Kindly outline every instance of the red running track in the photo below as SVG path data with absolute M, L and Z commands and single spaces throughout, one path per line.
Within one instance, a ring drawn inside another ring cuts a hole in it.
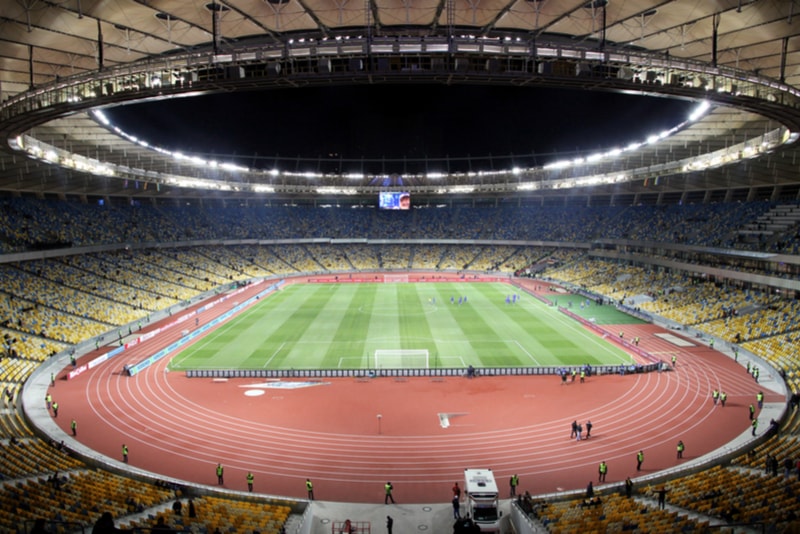
M 624 325 L 628 337 L 640 336 L 640 346 L 654 354 L 677 354 L 678 364 L 675 372 L 596 376 L 562 386 L 559 377 L 410 378 L 336 379 L 292 389 L 292 381 L 272 382 L 249 378 L 217 381 L 166 371 L 167 358 L 135 377 L 122 376 L 120 369 L 180 337 L 179 327 L 69 381 L 59 380 L 52 393 L 60 405 L 58 424 L 68 433 L 72 417 L 78 422 L 78 439 L 87 446 L 119 461 L 123 442 L 129 447 L 129 465 L 192 483 L 216 485 L 216 463 L 225 465 L 225 488 L 245 491 L 247 470 L 255 474 L 255 492 L 305 498 L 305 478 L 313 479 L 316 499 L 353 502 L 382 502 L 384 482 L 392 481 L 397 502 L 418 503 L 449 501 L 452 482 L 461 480 L 464 467 L 492 467 L 502 487 L 513 472 L 520 476 L 519 490 L 534 494 L 584 488 L 590 479 L 597 484 L 597 464 L 604 459 L 609 464 L 607 482 L 618 482 L 678 465 L 675 450 L 678 439 L 685 442 L 684 462 L 718 448 L 749 429 L 748 408 L 760 387 L 740 364 L 704 346 L 681 348 L 653 335 L 662 330 L 652 325 Z M 592 420 L 592 438 L 579 442 L 569 438 L 572 420 Z M 716 388 L 728 392 L 727 407 L 713 406 L 709 393 Z M 642 472 L 636 472 L 636 454 L 641 448 L 645 455 Z M 766 402 L 784 401 L 780 394 L 765 390 Z M 204 313 L 203 321 L 223 311 L 222 305 Z

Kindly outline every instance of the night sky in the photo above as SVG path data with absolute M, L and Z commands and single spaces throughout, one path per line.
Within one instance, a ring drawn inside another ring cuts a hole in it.
M 227 155 L 357 159 L 362 158 L 412 159 L 499 156 L 534 153 L 539 155 L 624 146 L 684 121 L 696 104 L 664 98 L 576 90 L 487 86 L 403 85 L 369 85 L 240 92 L 170 100 L 124 106 L 105 112 L 123 130 L 164 148 L 219 158 Z

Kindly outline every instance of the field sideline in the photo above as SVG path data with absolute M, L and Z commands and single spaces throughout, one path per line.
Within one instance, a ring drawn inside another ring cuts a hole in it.
M 375 350 L 427 350 L 429 367 L 510 367 L 580 365 L 612 365 L 632 362 L 631 356 L 615 345 L 597 337 L 578 323 L 511 285 L 503 283 L 429 282 L 419 283 L 293 284 L 271 295 L 200 339 L 174 357 L 169 366 L 170 370 L 207 369 L 375 369 Z M 385 367 L 424 366 L 420 357 L 410 357 L 404 360 L 387 358 L 377 364 Z M 580 314 L 591 317 L 591 307 Z

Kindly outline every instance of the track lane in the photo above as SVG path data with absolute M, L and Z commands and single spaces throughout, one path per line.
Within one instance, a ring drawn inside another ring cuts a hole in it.
M 650 324 L 643 326 L 639 335 L 646 350 L 678 353 L 678 369 L 673 372 L 596 376 L 562 386 L 558 377 L 486 377 L 470 380 L 454 377 L 435 382 L 425 378 L 396 381 L 386 377 L 363 382 L 350 378 L 330 380 L 330 384 L 295 390 L 267 390 L 260 397 L 246 397 L 243 387 L 262 380 L 236 379 L 220 382 L 167 372 L 167 358 L 133 378 L 119 374 L 124 364 L 137 361 L 181 336 L 179 331 L 148 341 L 65 385 L 69 411 L 82 409 L 79 439 L 112 458 L 119 458 L 122 443 L 129 445 L 132 466 L 197 483 L 215 485 L 214 466 L 221 461 L 226 467 L 226 488 L 245 489 L 245 471 L 254 471 L 259 491 L 304 498 L 303 480 L 310 476 L 325 499 L 369 502 L 380 498 L 380 488 L 387 479 L 403 490 L 404 501 L 431 502 L 445 498 L 451 481 L 460 479 L 464 467 L 489 466 L 502 478 L 516 472 L 522 477 L 521 489 L 536 493 L 581 488 L 596 477 L 596 467 L 601 459 L 609 462 L 609 482 L 635 475 L 635 452 L 644 449 L 646 473 L 676 465 L 675 445 L 680 438 L 687 444 L 687 459 L 721 446 L 750 426 L 744 410 L 759 388 L 744 369 L 705 347 L 678 348 L 653 335 Z M 571 420 L 594 422 L 592 439 L 577 442 L 568 438 Z M 723 385 L 730 396 L 727 408 L 712 406 L 710 390 Z M 446 429 L 439 426 L 438 413 L 455 413 Z M 69 414 L 59 422 L 68 427 Z M 376 414 L 382 414 L 380 433 Z

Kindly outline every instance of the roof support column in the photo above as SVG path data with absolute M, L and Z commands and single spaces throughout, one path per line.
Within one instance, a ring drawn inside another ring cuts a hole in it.
M 601 39 L 599 49 L 604 50 L 606 44 L 607 22 L 607 2 L 602 3 L 602 28 Z
M 101 21 L 97 18 L 97 30 L 98 38 L 97 36 L 98 56 L 98 70 L 102 72 L 104 65 L 103 40 L 103 37 Z
M 34 50 L 33 45 L 28 45 L 29 56 L 28 60 L 29 72 L 29 88 L 32 89 L 34 88 L 34 63 L 33 58 Z
M 212 1 L 212 6 L 210 10 L 212 15 L 212 44 L 214 56 L 218 54 L 219 41 L 218 30 L 218 16 L 219 10 L 217 6 L 216 1 Z
M 786 62 L 788 51 L 788 37 L 784 37 L 782 40 L 781 56 L 780 61 L 779 79 L 781 83 L 785 83 L 785 78 Z
M 717 56 L 718 34 L 718 28 L 720 23 L 721 17 L 721 13 L 714 13 L 712 20 L 713 27 L 712 34 L 712 55 L 711 62 L 712 66 L 717 67 Z

